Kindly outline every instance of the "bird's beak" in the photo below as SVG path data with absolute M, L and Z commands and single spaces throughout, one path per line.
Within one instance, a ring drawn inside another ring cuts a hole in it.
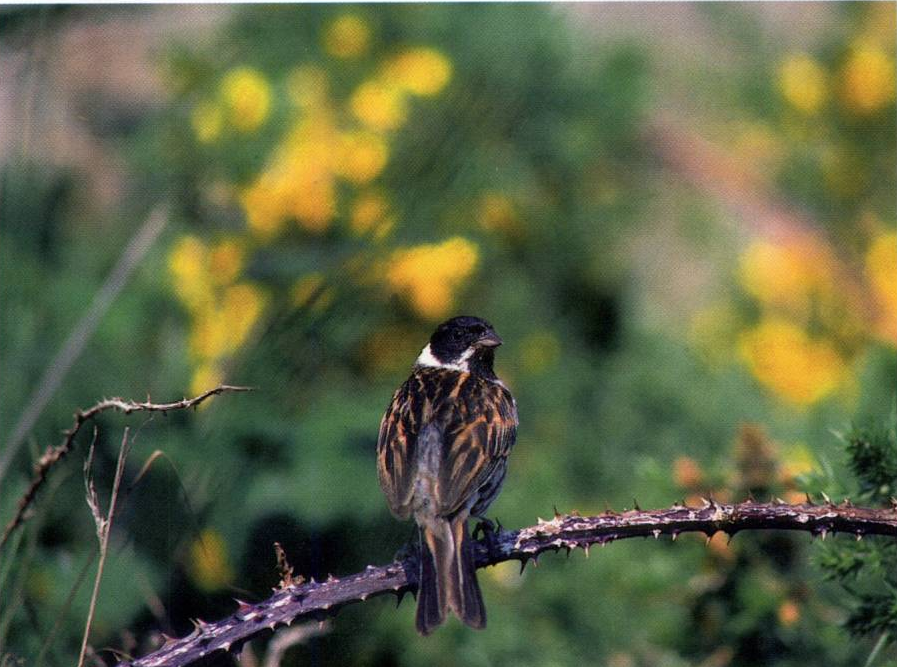
M 493 331 L 489 331 L 476 341 L 475 345 L 479 347 L 486 347 L 488 348 L 500 346 L 504 341 Z

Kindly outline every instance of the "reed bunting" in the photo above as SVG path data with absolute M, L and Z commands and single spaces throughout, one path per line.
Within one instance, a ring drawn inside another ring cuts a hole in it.
M 395 393 L 381 423 L 377 452 L 379 480 L 393 514 L 400 519 L 415 518 L 422 538 L 415 628 L 426 636 L 445 620 L 448 609 L 471 628 L 485 628 L 486 614 L 477 578 L 472 544 L 467 527 L 468 517 L 481 517 L 500 491 L 505 476 L 508 455 L 515 442 L 518 422 L 515 399 L 493 371 L 494 351 L 503 342 L 490 325 L 480 318 L 464 316 L 448 320 L 437 328 L 415 362 L 411 375 Z

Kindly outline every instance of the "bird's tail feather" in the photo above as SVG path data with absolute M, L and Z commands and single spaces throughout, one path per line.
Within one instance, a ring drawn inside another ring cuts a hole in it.
M 467 516 L 450 521 L 439 521 L 434 529 L 424 529 L 425 542 L 422 546 L 421 565 L 416 622 L 417 629 L 423 635 L 429 634 L 444 621 L 447 611 L 451 610 L 459 619 L 470 627 L 480 629 L 486 626 L 486 613 L 476 574 L 476 570 L 471 543 L 467 530 Z

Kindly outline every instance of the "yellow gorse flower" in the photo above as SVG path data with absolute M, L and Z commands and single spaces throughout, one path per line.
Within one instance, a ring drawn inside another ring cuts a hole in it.
M 253 68 L 245 67 L 239 67 L 228 72 L 222 80 L 220 88 L 221 98 L 226 109 L 229 122 L 238 130 L 242 132 L 251 132 L 259 128 L 265 121 L 269 114 L 271 103 L 271 91 L 270 86 L 262 74 Z
M 336 185 L 334 181 L 335 160 L 333 147 L 339 138 L 327 113 L 321 110 L 300 121 L 288 135 L 275 154 L 270 164 L 242 194 L 241 199 L 250 229 L 264 238 L 270 237 L 279 231 L 286 220 L 293 218 L 308 231 L 319 232 L 326 230 L 336 213 Z
M 357 185 L 365 184 L 378 177 L 387 164 L 389 157 L 389 149 L 386 141 L 383 136 L 374 132 L 363 130 L 343 133 L 339 136 L 335 149 L 336 164 L 335 169 L 338 174 L 347 180 Z
M 805 316 L 809 313 L 810 298 L 832 292 L 833 286 L 830 263 L 825 252 L 810 241 L 796 241 L 784 245 L 765 241 L 752 243 L 743 254 L 739 266 L 739 279 L 746 292 L 757 299 L 763 305 L 787 309 L 796 315 Z
M 355 14 L 343 14 L 326 27 L 323 38 L 323 44 L 326 52 L 333 56 L 346 59 L 355 58 L 364 54 L 369 47 L 371 32 L 367 23 Z
M 452 64 L 444 54 L 434 49 L 425 47 L 417 47 L 403 51 L 387 63 L 383 71 L 383 78 L 390 83 L 414 95 L 431 96 L 440 92 L 450 81 L 452 74 Z
M 771 317 L 763 319 L 757 326 L 741 335 L 739 343 L 739 353 L 755 377 L 766 387 L 796 405 L 804 406 L 814 403 L 835 391 L 847 377 L 848 367 L 829 341 L 810 338 L 801 328 L 786 320 Z
M 388 215 L 389 211 L 389 205 L 384 195 L 379 192 L 367 192 L 360 195 L 358 199 L 353 203 L 350 218 L 351 229 L 357 235 L 371 234 L 378 239 L 382 238 L 391 230 L 395 219 Z
M 894 58 L 884 51 L 870 42 L 861 40 L 854 45 L 848 58 L 840 71 L 841 85 L 841 97 L 846 107 L 858 115 L 877 112 L 894 101 L 897 82 Z
M 213 529 L 204 529 L 198 538 L 190 544 L 188 556 L 187 570 L 190 578 L 197 587 L 208 592 L 218 590 L 233 582 L 234 576 L 233 569 L 230 564 L 224 539 L 219 532 Z
M 873 292 L 878 311 L 876 321 L 875 332 L 878 337 L 893 345 L 897 345 L 897 232 L 887 232 L 875 238 L 866 254 L 865 263 L 866 274 Z
M 360 121 L 375 131 L 381 132 L 394 130 L 398 128 L 405 122 L 408 113 L 406 97 L 400 88 L 378 79 L 363 82 L 354 93 L 351 99 L 351 107 L 354 114 Z
M 811 114 L 819 110 L 825 102 L 828 94 L 826 73 L 816 60 L 805 54 L 794 54 L 787 57 L 780 65 L 778 71 L 778 87 L 785 100 L 794 108 L 804 113 Z
M 191 317 L 188 345 L 190 356 L 195 365 L 190 391 L 200 393 L 222 381 L 221 364 L 224 359 L 238 350 L 245 342 L 262 313 L 266 300 L 262 289 L 248 282 L 237 282 L 243 267 L 245 250 L 239 239 L 229 238 L 209 246 L 194 236 L 187 235 L 178 240 L 168 255 L 168 267 L 176 296 L 184 304 Z
M 430 319 L 437 319 L 446 315 L 453 306 L 455 290 L 459 288 L 475 269 L 479 256 L 478 246 L 463 237 L 453 237 L 439 244 L 427 244 L 395 250 L 386 270 L 386 282 L 390 289 L 406 298 L 413 309 L 421 316 Z
M 419 47 L 406 50 L 391 59 L 381 69 L 379 75 L 362 83 L 353 94 L 350 103 L 353 114 L 363 123 L 372 129 L 381 132 L 396 130 L 404 124 L 408 116 L 407 99 L 409 95 L 432 96 L 440 92 L 449 82 L 452 72 L 451 63 L 442 53 L 430 48 Z

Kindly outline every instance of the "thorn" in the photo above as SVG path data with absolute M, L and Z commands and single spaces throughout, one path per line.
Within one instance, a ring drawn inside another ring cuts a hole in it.
M 581 515 L 579 511 L 575 509 L 572 509 L 569 514 L 569 516 L 578 518 L 582 516 Z
M 224 642 L 226 643 L 222 644 L 220 648 L 226 651 L 226 652 L 230 652 L 231 642 Z
M 850 499 L 848 498 L 844 498 L 842 505 L 845 507 L 853 507 L 853 505 Z
M 726 544 L 728 547 L 731 543 L 735 535 L 735 531 L 731 533 L 726 533 L 727 535 L 727 539 Z
M 531 560 L 534 567 L 538 567 L 538 554 L 536 554 L 532 556 Z
M 359 597 L 359 598 L 362 602 L 366 601 L 369 596 L 369 594 L 367 593 L 362 593 Z
M 787 505 L 786 501 L 779 497 L 775 497 L 773 500 L 774 504 L 779 505 Z
M 520 560 L 520 565 L 521 563 L 519 575 L 523 575 L 527 562 L 528 559 L 526 557 L 522 557 Z
M 701 500 L 703 504 L 704 508 L 708 508 L 712 507 L 713 503 L 710 499 L 701 496 Z
M 820 492 L 820 493 L 826 504 L 832 505 L 832 502 L 829 496 L 824 492 Z
M 565 545 L 567 559 L 568 558 L 570 557 L 571 550 L 571 548 L 569 545 Z
M 658 539 L 662 532 L 660 529 L 655 528 L 652 532 L 655 539 L 655 540 Z
M 318 629 L 319 631 L 323 631 L 324 630 L 326 621 L 324 620 L 320 620 L 318 623 Z
M 705 547 L 709 545 L 712 539 L 713 535 L 709 533 L 705 533 Z
M 856 531 L 855 535 L 856 539 L 856 541 L 858 541 L 862 540 L 863 536 L 863 535 L 862 531 Z
M 828 529 L 824 527 L 819 530 L 821 539 L 824 541 L 826 538 L 828 533 Z
M 589 558 L 590 554 L 590 546 L 592 546 L 588 543 L 585 543 L 582 547 L 584 551 L 586 559 L 587 558 Z
M 641 509 L 636 499 L 634 497 L 633 499 L 633 505 L 635 510 L 637 511 L 641 511 Z
M 673 530 L 671 534 L 672 541 L 676 541 L 680 533 L 681 532 L 677 530 Z
M 557 508 L 555 504 L 553 507 L 554 511 L 554 519 L 561 519 L 562 517 Z
M 328 575 L 325 583 L 330 584 L 338 582 L 338 579 L 334 577 L 332 573 L 329 573 Z
M 806 494 L 805 492 L 806 504 L 811 505 L 813 505 L 813 502 L 808 492 Z
M 754 495 L 750 490 L 748 493 L 748 497 L 747 502 L 753 503 L 757 501 Z

